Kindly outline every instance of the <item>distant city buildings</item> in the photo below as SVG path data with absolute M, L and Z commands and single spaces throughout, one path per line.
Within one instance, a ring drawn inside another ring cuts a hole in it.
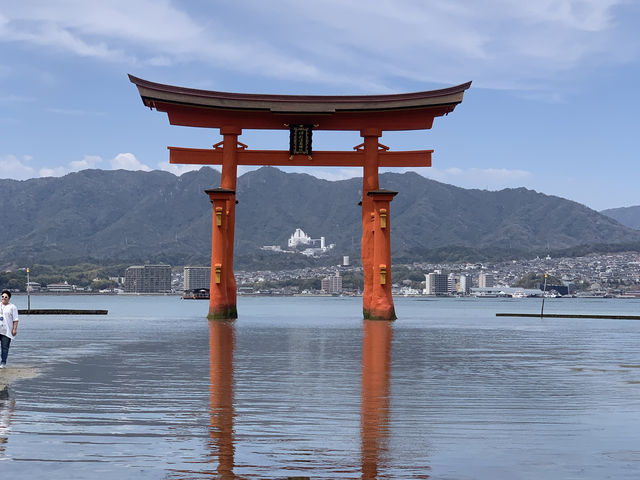
M 338 272 L 336 272 L 335 275 L 326 277 L 321 280 L 321 290 L 327 293 L 334 294 L 341 294 L 343 290 L 342 285 L 342 278 Z
M 479 288 L 490 288 L 495 286 L 495 280 L 493 275 L 485 272 L 479 274 L 478 280 L 478 284 Z
M 450 273 L 448 276 L 447 291 L 449 294 L 453 294 L 457 292 L 459 276 L 454 273 Z
M 393 295 L 458 295 L 520 297 L 565 295 L 576 296 L 617 296 L 625 298 L 640 298 L 640 252 L 624 252 L 612 254 L 593 254 L 582 257 L 566 257 L 558 258 L 544 257 L 496 262 L 456 263 L 414 263 L 406 265 L 406 272 L 394 276 Z M 343 257 L 340 265 L 309 267 L 287 270 L 235 271 L 239 294 L 281 295 L 321 293 L 320 286 L 324 291 L 346 295 L 361 295 L 362 267 L 357 263 L 350 266 L 347 257 Z M 131 266 L 124 277 L 108 277 L 114 283 L 123 283 L 127 293 L 164 293 L 180 291 L 187 287 L 194 291 L 205 289 L 210 279 L 210 267 L 186 267 L 172 272 L 169 265 Z M 95 278 L 88 284 L 73 285 L 76 281 L 59 279 L 59 283 L 29 281 L 26 291 L 32 294 L 97 293 L 122 293 L 123 291 L 111 286 L 98 290 L 101 278 Z M 542 283 L 529 288 L 516 287 L 520 280 L 532 273 L 546 273 L 557 281 L 549 281 L 545 288 Z M 345 277 L 336 280 L 335 270 Z M 12 291 L 17 292 L 22 290 L 13 286 Z M 422 272 L 433 272 L 426 275 Z
M 124 289 L 126 293 L 171 293 L 171 266 L 167 265 L 145 265 L 143 266 L 132 266 L 127 268 L 125 274 L 125 282 Z
M 286 252 L 286 250 L 284 250 L 278 245 L 265 245 L 260 248 L 263 250 L 278 252 Z
M 448 293 L 451 295 L 465 295 L 469 294 L 471 288 L 472 278 L 464 274 L 456 273 L 449 273 L 448 278 Z
M 70 293 L 76 290 L 74 285 L 71 285 L 66 281 L 62 283 L 48 284 L 47 287 L 47 291 L 55 293 Z
M 66 281 L 58 283 L 51 283 L 44 286 L 37 282 L 28 282 L 25 289 L 27 293 L 81 293 L 87 291 L 91 291 L 90 288 L 81 287 L 76 285 L 70 284 Z
M 210 267 L 196 266 L 185 266 L 183 270 L 184 278 L 184 290 L 210 289 L 210 275 L 211 271 Z
M 425 288 L 423 293 L 427 295 L 447 295 L 449 292 L 449 276 L 445 274 L 442 274 L 440 270 L 435 271 L 425 275 Z
M 466 275 L 460 275 L 459 285 L 459 289 L 458 290 L 461 294 L 466 295 L 471 291 L 472 284 L 471 277 L 470 277 Z
M 41 290 L 41 284 L 37 282 L 28 282 L 26 285 L 26 290 L 28 293 L 33 292 L 40 292 Z

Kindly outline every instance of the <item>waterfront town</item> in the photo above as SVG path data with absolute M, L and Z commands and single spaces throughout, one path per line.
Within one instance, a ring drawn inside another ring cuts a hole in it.
M 394 265 L 393 291 L 394 295 L 427 295 L 526 296 L 542 296 L 542 285 L 538 288 L 520 288 L 516 286 L 521 279 L 532 274 L 544 275 L 561 280 L 561 285 L 553 285 L 554 289 L 548 284 L 546 291 L 554 295 L 599 296 L 640 296 L 640 253 L 633 252 L 607 254 L 594 254 L 582 257 L 540 258 L 492 263 L 415 263 L 408 265 Z M 359 294 L 358 289 L 344 284 L 338 292 L 334 287 L 341 284 L 336 281 L 330 282 L 333 276 L 356 277 L 362 274 L 360 267 L 343 265 L 334 267 L 309 268 L 275 272 L 265 271 L 236 273 L 240 293 L 246 292 L 272 294 L 292 294 L 305 292 L 296 292 L 296 287 L 283 287 L 264 290 L 256 289 L 256 285 L 304 279 L 323 279 L 321 292 L 333 294 Z
M 426 263 L 398 264 L 393 266 L 393 295 L 408 295 L 451 296 L 455 295 L 520 297 L 527 296 L 595 296 L 640 297 L 640 252 L 626 252 L 606 254 L 593 254 L 581 257 L 550 257 L 489 263 Z M 129 294 L 167 294 L 182 295 L 186 298 L 207 298 L 210 281 L 210 267 L 202 266 L 141 265 L 128 267 L 122 276 L 109 278 L 113 286 L 99 290 L 71 284 L 66 281 L 44 285 L 31 281 L 27 287 L 31 293 L 54 294 L 74 293 Z M 340 265 L 275 271 L 235 271 L 238 295 L 360 295 L 362 290 L 362 267 L 352 264 L 347 256 Z M 533 284 L 523 286 L 523 278 L 538 278 Z M 550 280 L 546 286 L 542 283 L 545 273 Z M 13 289 L 19 293 L 27 289 Z

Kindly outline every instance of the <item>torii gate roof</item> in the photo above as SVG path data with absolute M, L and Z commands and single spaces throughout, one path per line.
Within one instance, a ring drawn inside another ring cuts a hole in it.
M 200 90 L 156 83 L 129 75 L 130 81 L 136 85 L 145 106 L 167 113 L 171 124 L 177 125 L 216 128 L 234 126 L 241 129 L 288 129 L 289 124 L 313 124 L 315 130 L 362 130 L 368 128 L 384 130 L 414 130 L 431 128 L 434 117 L 448 114 L 462 101 L 464 92 L 470 87 L 471 82 L 443 89 L 409 93 L 382 95 L 353 95 L 343 96 L 249 94 Z

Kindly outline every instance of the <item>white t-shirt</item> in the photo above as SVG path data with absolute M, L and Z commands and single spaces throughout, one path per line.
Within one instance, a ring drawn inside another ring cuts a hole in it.
M 14 338 L 12 334 L 13 326 L 14 321 L 18 321 L 18 310 L 15 305 L 11 304 L 5 305 L 0 303 L 0 315 L 3 319 L 2 324 L 0 324 L 0 333 L 10 338 Z

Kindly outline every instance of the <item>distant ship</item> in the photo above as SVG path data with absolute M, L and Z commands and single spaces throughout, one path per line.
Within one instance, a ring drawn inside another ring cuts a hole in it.
M 181 298 L 184 299 L 201 299 L 206 300 L 210 299 L 210 293 L 209 289 L 201 288 L 203 289 L 197 289 L 189 290 L 185 290 Z

